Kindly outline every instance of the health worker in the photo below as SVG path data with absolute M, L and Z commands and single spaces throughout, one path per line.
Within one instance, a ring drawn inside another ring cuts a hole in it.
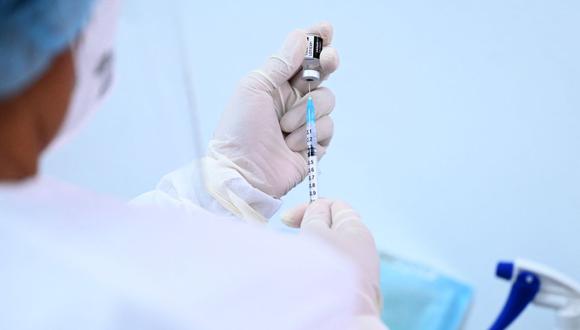
M 204 156 L 162 178 L 157 187 L 127 203 L 39 174 L 39 167 L 43 154 L 70 139 L 105 97 L 114 79 L 113 39 L 118 4 L 113 0 L 0 0 L 0 329 L 305 329 L 386 329 L 380 320 L 379 262 L 373 238 L 356 212 L 345 202 L 325 199 L 295 208 L 283 218 L 287 224 L 300 228 L 300 235 L 278 233 L 262 225 L 281 206 L 280 198 L 306 177 L 304 111 L 308 87 L 297 76 L 305 50 L 305 33 L 314 31 L 325 39 L 325 49 L 320 59 L 324 79 L 339 65 L 336 51 L 331 47 L 332 27 L 326 23 L 290 33 L 279 52 L 241 80 Z M 332 137 L 333 125 L 329 115 L 335 105 L 331 90 L 313 84 L 311 94 L 316 102 L 319 149 L 324 153 Z

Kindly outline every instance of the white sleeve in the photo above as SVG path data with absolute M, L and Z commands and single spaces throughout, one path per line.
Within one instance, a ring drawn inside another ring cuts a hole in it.
M 102 204 L 97 208 L 91 205 L 83 212 L 70 213 L 67 209 L 45 212 L 43 221 L 37 221 L 34 209 L 23 217 L 0 221 L 0 251 L 18 251 L 7 258 L 0 276 L 0 289 L 5 299 L 0 299 L 0 329 L 35 329 L 40 328 L 71 329 L 195 329 L 216 330 L 220 329 L 285 330 L 313 329 L 320 330 L 350 330 L 355 311 L 356 279 L 352 264 L 329 247 L 305 236 L 282 235 L 258 227 L 214 219 L 206 212 L 199 212 L 193 220 L 160 209 L 117 210 Z
M 204 159 L 200 161 L 195 161 L 164 176 L 153 190 L 140 195 L 131 201 L 131 205 L 154 205 L 162 207 L 180 208 L 188 213 L 192 214 L 201 207 L 217 215 L 235 218 L 240 218 L 252 222 L 266 222 L 280 207 L 281 201 L 272 197 L 253 187 L 238 173 L 232 170 L 224 171 L 214 169 L 211 160 Z M 212 187 L 219 187 L 220 194 L 211 193 L 212 189 L 208 193 L 208 180 Z M 208 175 L 207 168 L 212 168 Z M 205 171 L 200 170 L 205 167 Z

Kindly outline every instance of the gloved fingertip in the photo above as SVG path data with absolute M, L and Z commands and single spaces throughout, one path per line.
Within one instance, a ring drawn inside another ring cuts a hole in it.
M 301 204 L 294 208 L 286 211 L 282 215 L 281 219 L 283 223 L 290 227 L 299 228 L 302 220 L 304 216 L 306 210 L 308 206 L 308 204 Z
M 288 214 L 284 214 L 283 216 L 282 214 L 281 220 L 286 226 L 294 228 L 299 228 L 300 226 L 300 224 L 298 220 L 293 218 L 289 215 Z
M 331 74 L 336 71 L 340 63 L 340 59 L 338 53 L 335 48 L 329 46 L 323 49 L 320 56 L 320 63 L 322 71 L 324 76 L 327 76 Z
M 319 198 L 319 199 L 309 204 L 304 214 L 303 220 L 301 226 L 301 227 L 306 229 L 311 228 L 330 228 L 332 221 L 330 206 L 332 201 L 324 198 Z
M 325 140 L 332 137 L 334 132 L 334 122 L 332 118 L 328 115 L 327 115 L 319 117 L 316 121 L 316 126 L 318 134 L 317 136 L 319 141 Z
M 319 157 L 321 157 L 323 152 L 330 143 L 332 139 L 334 132 L 334 123 L 331 117 L 327 115 L 320 118 L 316 120 L 317 140 L 317 149 Z M 300 146 L 305 149 L 306 143 L 303 138 L 297 142 L 301 142 Z M 305 134 L 305 128 L 303 133 L 299 130 L 302 134 L 297 134 L 304 136 Z
M 312 96 L 314 101 L 315 109 L 317 109 L 317 118 L 318 118 L 329 113 L 334 109 L 336 102 L 336 97 L 333 91 L 326 87 L 319 87 L 310 93 Z
M 327 21 L 322 21 L 307 29 L 307 32 L 320 34 L 319 35 L 323 38 L 323 44 L 324 46 L 328 45 L 332 42 L 333 34 L 333 27 L 331 23 Z
M 322 159 L 326 154 L 327 148 L 328 147 L 324 146 L 319 145 L 318 148 L 318 155 L 319 159 Z

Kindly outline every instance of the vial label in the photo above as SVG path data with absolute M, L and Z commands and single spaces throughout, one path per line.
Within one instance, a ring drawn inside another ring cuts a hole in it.
M 321 37 L 313 35 L 307 35 L 307 46 L 305 54 L 305 59 L 320 59 L 320 54 L 322 50 L 322 45 L 323 41 Z

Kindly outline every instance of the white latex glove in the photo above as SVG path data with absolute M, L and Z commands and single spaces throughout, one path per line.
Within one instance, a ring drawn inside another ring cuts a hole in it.
M 228 107 L 225 111 L 210 143 L 205 166 L 208 192 L 234 214 L 242 216 L 248 213 L 241 210 L 247 207 L 232 189 L 224 186 L 237 175 L 241 176 L 254 187 L 273 198 L 280 198 L 305 178 L 307 172 L 306 159 L 306 139 L 305 116 L 308 84 L 301 79 L 301 67 L 306 47 L 306 32 L 316 32 L 324 39 L 324 46 L 320 57 L 322 81 L 338 67 L 338 57 L 335 49 L 329 46 L 332 39 L 332 26 L 327 23 L 322 23 L 307 30 L 297 30 L 290 33 L 278 54 L 271 56 L 261 69 L 255 70 L 241 80 Z M 333 134 L 333 122 L 329 115 L 334 107 L 335 101 L 333 93 L 328 88 L 318 87 L 319 83 L 311 83 L 313 101 L 316 109 L 319 157 L 324 154 Z
M 317 236 L 330 244 L 342 253 L 351 259 L 358 271 L 359 275 L 357 309 L 358 315 L 365 319 L 358 323 L 371 324 L 362 328 L 385 328 L 380 321 L 380 313 L 382 302 L 379 281 L 379 257 L 372 234 L 362 222 L 358 213 L 343 201 L 334 201 L 326 199 L 320 199 L 310 204 L 304 204 L 286 213 L 283 217 L 283 222 L 292 227 L 300 227 L 303 233 Z

